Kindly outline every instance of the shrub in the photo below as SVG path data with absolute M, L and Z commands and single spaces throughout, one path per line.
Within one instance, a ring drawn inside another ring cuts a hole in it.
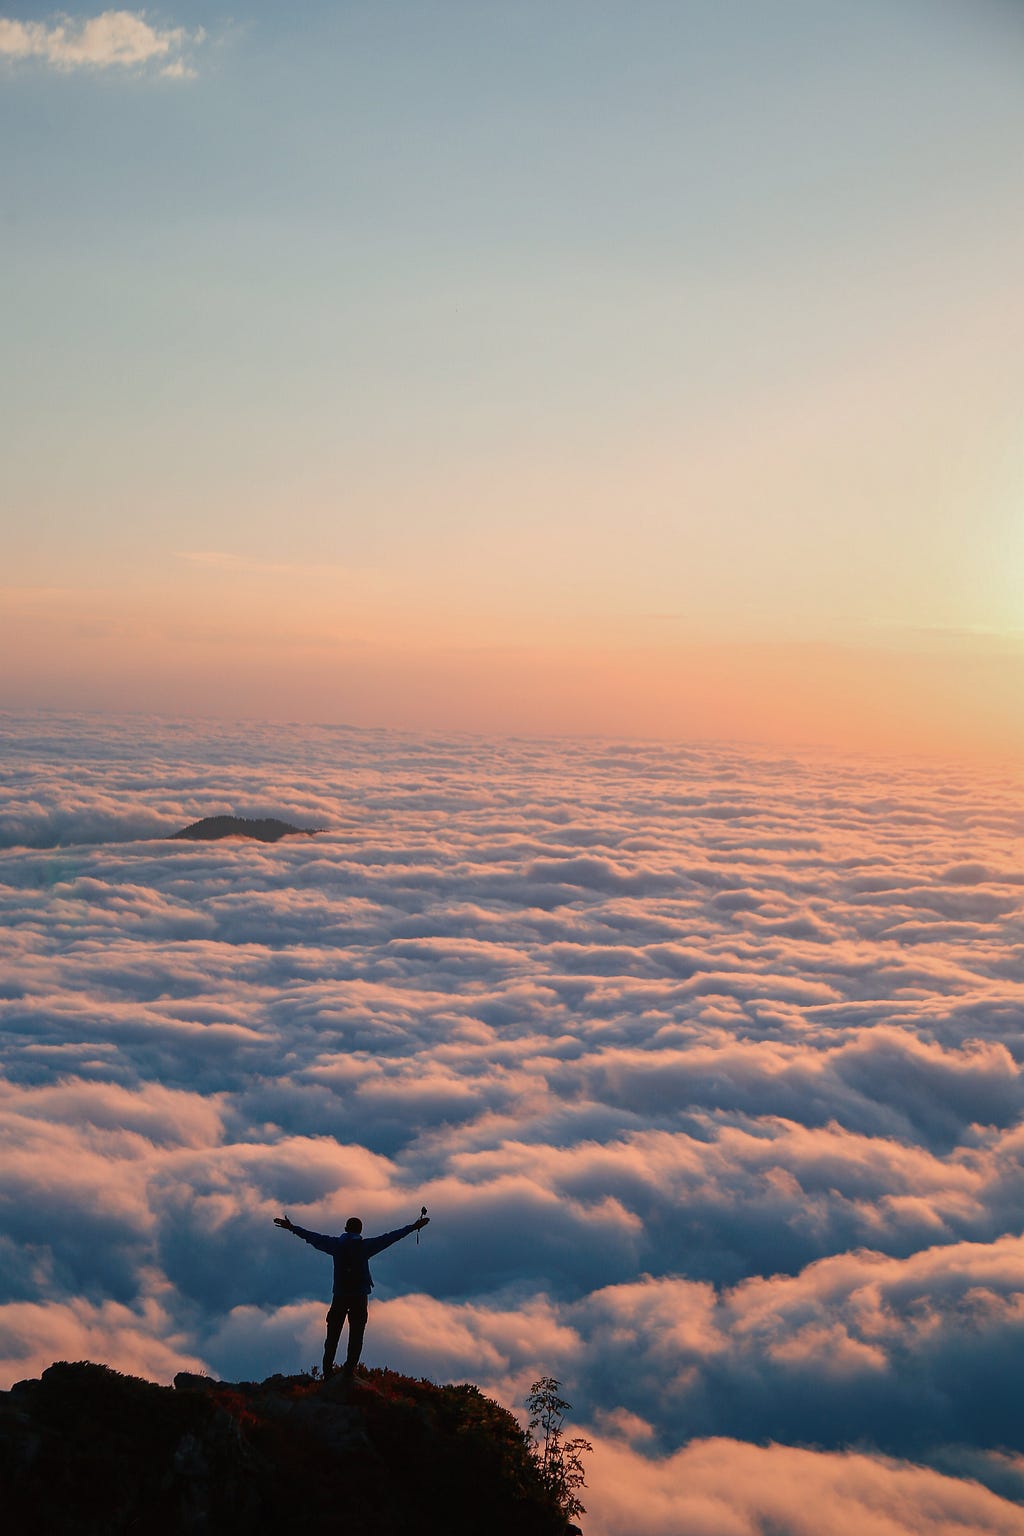
M 582 1458 L 584 1453 L 592 1452 L 593 1447 L 585 1438 L 577 1437 L 566 1440 L 563 1429 L 564 1417 L 572 1406 L 558 1395 L 561 1382 L 546 1375 L 533 1383 L 525 1403 L 530 1413 L 529 1430 L 533 1452 L 543 1483 L 568 1519 L 572 1519 L 586 1511 L 578 1496 L 578 1490 L 586 1486 Z

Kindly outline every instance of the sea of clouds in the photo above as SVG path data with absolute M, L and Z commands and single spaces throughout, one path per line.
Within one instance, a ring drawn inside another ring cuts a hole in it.
M 355 1212 L 372 1235 L 431 1212 L 431 1227 L 379 1257 L 365 1359 L 440 1380 L 470 1379 L 515 1407 L 538 1374 L 557 1375 L 574 1406 L 572 1430 L 590 1435 L 587 1536 L 716 1536 L 1024 1532 L 1024 1426 L 1017 1405 L 1024 1362 L 1024 1036 L 1024 798 L 1012 772 L 684 746 L 427 738 L 341 729 L 0 716 L 0 1030 L 0 1386 L 38 1372 L 56 1358 L 93 1358 L 167 1382 L 181 1368 L 239 1378 L 310 1367 L 320 1357 L 330 1261 L 272 1225 L 275 1214 L 333 1233 Z M 186 822 L 217 813 L 281 817 L 325 832 L 276 844 L 166 842 Z

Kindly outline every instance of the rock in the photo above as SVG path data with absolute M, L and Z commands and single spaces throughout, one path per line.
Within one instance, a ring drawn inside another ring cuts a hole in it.
M 438 1386 L 385 1371 L 370 1371 L 350 1382 L 276 1376 L 260 1383 L 226 1383 L 183 1371 L 169 1389 L 87 1362 L 59 1363 L 0 1397 L 0 1474 L 5 1522 L 23 1536 L 118 1536 L 273 1536 L 297 1529 L 343 1530 L 349 1536 L 570 1536 L 571 1528 L 543 1486 L 516 1418 L 470 1385 Z
M 174 1378 L 173 1385 L 175 1390 L 181 1392 L 210 1392 L 216 1385 L 215 1381 L 210 1377 L 189 1372 L 179 1372 Z

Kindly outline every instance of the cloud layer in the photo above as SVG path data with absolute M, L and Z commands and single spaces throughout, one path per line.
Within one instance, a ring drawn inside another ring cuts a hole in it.
M 203 42 L 203 29 L 191 33 L 182 27 L 154 27 L 142 12 L 107 10 L 95 16 L 74 18 L 59 13 L 49 21 L 0 19 L 0 55 L 15 61 L 35 60 L 63 72 L 82 68 L 131 70 L 150 65 L 159 66 L 159 74 L 171 78 L 182 78 L 194 73 L 186 55 L 189 48 Z
M 814 761 L 709 749 L 412 737 L 340 730 L 201 729 L 186 723 L 1 718 L 0 899 L 5 951 L 0 1007 L 5 1073 L 0 1086 L 0 1357 L 6 1382 L 38 1370 L 57 1354 L 94 1356 L 165 1379 L 181 1367 L 245 1376 L 310 1364 L 318 1355 L 329 1278 L 322 1257 L 271 1226 L 278 1211 L 326 1231 L 357 1211 L 374 1231 L 412 1219 L 424 1201 L 436 1218 L 419 1246 L 403 1243 L 380 1258 L 367 1357 L 435 1377 L 470 1377 L 516 1405 L 541 1371 L 557 1374 L 601 1452 L 591 1474 L 593 1531 L 619 1531 L 626 1489 L 637 1533 L 807 1531 L 830 1500 L 857 1531 L 1020 1531 L 1024 1447 L 1013 1398 L 1024 1359 L 1021 978 L 1024 973 L 1024 814 L 1013 778 L 901 763 Z M 326 826 L 324 835 L 275 845 L 167 843 L 167 832 L 220 811 Z

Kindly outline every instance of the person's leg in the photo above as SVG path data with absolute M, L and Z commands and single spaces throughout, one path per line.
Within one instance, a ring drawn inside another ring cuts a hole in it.
M 323 1357 L 323 1377 L 328 1377 L 333 1369 L 335 1357 L 346 1312 L 345 1304 L 335 1297 L 326 1317 L 326 1336 Z
M 368 1313 L 368 1297 L 355 1297 L 348 1300 L 347 1305 L 349 1326 L 348 1345 L 344 1370 L 351 1375 L 360 1359 Z

